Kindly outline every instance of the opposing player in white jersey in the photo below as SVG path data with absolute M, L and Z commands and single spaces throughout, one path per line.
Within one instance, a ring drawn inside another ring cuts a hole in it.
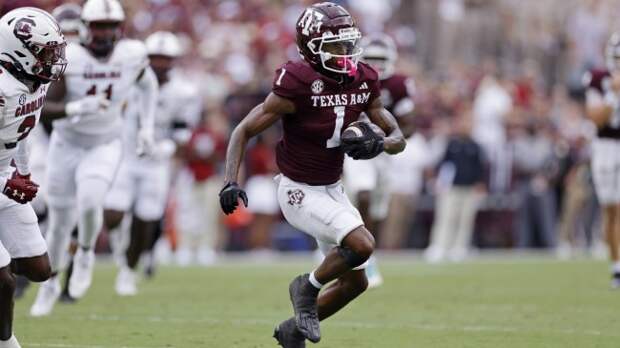
M 0 20 L 0 193 L 0 276 L 0 348 L 19 348 L 20 346 L 12 331 L 13 313 L 13 295 L 15 288 L 14 274 L 22 275 L 33 281 L 43 281 L 49 278 L 51 271 L 45 243 L 38 226 L 36 216 L 29 202 L 37 195 L 38 185 L 31 181 L 26 140 L 29 134 L 38 123 L 50 81 L 59 80 L 66 66 L 65 53 L 66 42 L 56 21 L 47 13 L 38 9 L 25 7 L 8 12 Z M 11 161 L 16 166 L 15 170 L 11 166 Z
M 620 35 L 616 33 L 610 39 L 606 47 L 607 63 L 607 70 L 593 70 L 587 73 L 585 78 L 586 90 L 586 114 L 598 127 L 597 137 L 593 140 L 591 165 L 595 191 L 601 206 L 603 227 L 609 250 L 611 260 L 612 288 L 620 288 Z
M 103 205 L 107 192 L 116 173 L 122 154 L 122 109 L 127 103 L 140 102 L 142 109 L 138 142 L 139 151 L 144 151 L 152 145 L 153 131 L 153 117 L 157 96 L 157 80 L 149 66 L 145 44 L 138 41 L 121 38 L 121 25 L 126 17 L 118 0 L 88 0 L 83 6 L 81 17 L 86 26 L 79 44 L 70 43 L 67 47 L 67 58 L 69 62 L 64 78 L 50 89 L 50 97 L 43 112 L 45 117 L 58 118 L 54 121 L 49 151 L 47 171 L 49 215 L 50 221 L 46 237 L 52 269 L 55 274 L 66 265 L 66 253 L 72 229 L 78 224 L 78 249 L 74 258 L 73 272 L 69 281 L 69 295 L 80 299 L 91 285 L 95 257 L 93 249 L 103 223 Z M 31 309 L 31 316 L 49 315 L 60 293 L 59 279 L 56 275 L 40 287 L 38 295 Z M 139 101 L 129 100 L 133 87 L 140 89 L 143 97 Z
M 390 199 L 390 182 L 388 166 L 396 159 L 386 154 L 382 154 L 370 160 L 364 161 L 354 160 L 347 156 L 344 163 L 344 182 L 348 194 L 357 207 L 367 226 L 371 226 L 371 230 L 378 231 L 379 222 L 384 219 L 388 213 L 388 207 Z M 395 117 L 406 138 L 410 135 L 407 131 L 413 110 L 412 87 L 412 80 L 404 75 L 395 72 L 395 67 L 398 56 L 397 48 L 393 40 L 387 34 L 374 34 L 362 39 L 361 45 L 364 49 L 362 59 L 373 67 L 378 72 L 381 86 L 381 100 L 386 107 Z M 380 286 L 383 281 L 374 256 L 370 260 L 366 272 L 370 288 Z M 395 157 L 402 157 L 404 152 L 394 156 Z
M 177 142 L 185 142 L 191 133 L 186 125 L 193 124 L 199 119 L 201 110 L 201 101 L 197 90 L 186 82 L 174 77 L 172 71 L 176 59 L 182 55 L 181 43 L 172 32 L 156 32 L 147 37 L 146 44 L 151 66 L 157 77 L 160 86 L 157 110 L 155 114 L 155 147 L 151 156 L 138 157 L 135 151 L 138 126 L 138 114 L 143 111 L 137 107 L 130 108 L 126 114 L 128 125 L 125 129 L 125 153 L 118 173 L 106 200 L 105 223 L 109 230 L 120 225 L 124 216 L 128 213 L 132 215 L 129 243 L 124 253 L 124 261 L 118 274 L 115 285 L 116 292 L 123 297 L 137 294 L 136 278 L 136 269 L 142 253 L 149 247 L 157 225 L 163 217 L 166 205 L 171 181 L 172 158 L 177 146 Z
M 39 185 L 39 190 L 37 196 L 32 200 L 31 204 L 37 216 L 40 228 L 45 231 L 47 223 L 47 207 L 45 173 L 49 143 L 49 136 L 51 132 L 51 123 L 44 118 L 40 120 L 41 122 L 41 127 L 35 127 L 29 136 L 30 153 L 30 157 L 29 161 L 31 173 L 31 179 Z M 64 4 L 52 10 L 52 15 L 57 22 L 67 42 L 77 41 L 78 37 L 79 29 L 82 25 L 80 18 L 81 7 L 76 4 Z M 17 283 L 15 294 L 16 299 L 21 298 L 30 284 L 25 277 L 18 276 L 16 279 Z

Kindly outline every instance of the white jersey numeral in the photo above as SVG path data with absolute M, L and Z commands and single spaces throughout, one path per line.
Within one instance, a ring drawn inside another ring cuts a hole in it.
M 331 148 L 339 147 L 341 142 L 341 131 L 344 123 L 345 111 L 345 106 L 337 106 L 333 108 L 336 115 L 336 119 L 334 132 L 331 138 L 327 140 L 326 147 Z
M 286 72 L 286 69 L 282 68 L 282 71 L 278 78 L 277 82 L 276 80 L 276 85 L 279 86 L 280 86 L 283 78 Z

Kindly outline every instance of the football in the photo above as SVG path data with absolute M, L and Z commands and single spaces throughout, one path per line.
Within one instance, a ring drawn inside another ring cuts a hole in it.
M 365 123 L 369 124 L 372 130 L 377 134 L 383 137 L 385 136 L 385 132 L 378 126 L 376 124 L 364 121 L 357 121 L 350 124 L 342 133 L 341 138 L 344 141 L 351 140 L 357 138 L 362 137 L 364 132 L 362 127 L 360 127 L 360 123 Z

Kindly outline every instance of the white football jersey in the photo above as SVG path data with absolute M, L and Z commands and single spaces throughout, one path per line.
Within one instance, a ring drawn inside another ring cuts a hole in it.
M 173 136 L 173 127 L 175 123 L 185 123 L 190 129 L 195 127 L 200 120 L 202 109 L 202 101 L 199 93 L 197 87 L 188 82 L 178 75 L 172 74 L 171 79 L 167 82 L 160 86 L 155 114 L 155 133 L 154 137 L 156 143 L 165 139 L 171 139 Z M 136 152 L 139 117 L 141 110 L 139 102 L 133 102 L 133 99 L 141 98 L 139 91 L 135 88 L 132 92 L 132 103 L 128 105 L 125 114 L 127 120 L 124 131 L 124 138 L 126 153 L 131 156 L 135 156 Z
M 4 68 L 0 66 L 0 175 L 8 171 L 10 163 L 16 154 L 18 142 L 24 140 L 38 123 L 44 103 L 49 84 L 42 85 L 32 94 L 28 87 L 14 77 Z
M 61 119 L 54 122 L 54 130 L 63 135 L 76 137 L 89 142 L 96 143 L 121 135 L 123 126 L 122 113 L 127 103 L 133 103 L 131 90 L 135 85 L 136 80 L 148 65 L 148 57 L 145 45 L 141 41 L 126 39 L 122 39 L 116 45 L 109 58 L 100 60 L 96 58 L 82 45 L 75 43 L 70 43 L 66 50 L 68 65 L 64 75 L 67 91 L 66 101 L 78 100 L 89 95 L 105 94 L 110 103 L 109 109 L 98 115 L 83 115 L 79 118 Z

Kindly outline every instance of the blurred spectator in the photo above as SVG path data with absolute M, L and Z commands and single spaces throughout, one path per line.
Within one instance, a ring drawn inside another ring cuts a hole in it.
M 394 156 L 387 157 L 390 163 L 387 167 L 391 169 L 387 174 L 389 201 L 389 208 L 379 236 L 378 244 L 380 248 L 389 249 L 399 249 L 405 247 L 407 242 L 407 233 L 411 230 L 415 209 L 416 198 L 420 195 L 424 182 L 423 176 L 425 170 L 436 164 L 438 155 L 442 155 L 443 147 L 442 140 L 432 134 L 431 118 L 420 116 L 413 119 L 417 132 L 408 138 L 406 150 Z
M 223 159 L 224 143 L 220 135 L 214 132 L 205 116 L 203 120 L 195 129 L 187 145 L 181 149 L 184 166 L 177 179 L 177 205 L 176 228 L 179 233 L 176 253 L 177 263 L 182 266 L 186 266 L 196 262 L 203 265 L 210 265 L 215 261 L 221 229 L 218 193 L 222 182 L 217 171 L 217 166 Z
M 248 203 L 248 210 L 254 215 L 249 230 L 249 246 L 252 250 L 259 251 L 265 251 L 271 248 L 271 231 L 273 227 L 280 210 L 277 200 L 277 187 L 274 181 L 274 177 L 278 171 L 275 161 L 275 155 L 272 150 L 274 142 L 269 132 L 257 138 L 256 143 L 247 151 L 248 165 L 248 174 L 249 178 L 245 185 L 248 196 L 253 198 Z
M 555 245 L 556 202 L 550 181 L 554 179 L 554 160 L 553 145 L 545 129 L 545 125 L 531 118 L 513 142 L 514 154 L 514 164 L 517 182 L 516 189 L 519 195 L 520 204 L 516 214 L 515 243 L 516 247 L 551 247 Z
M 459 118 L 454 134 L 449 141 L 443 159 L 440 163 L 437 187 L 437 198 L 435 220 L 433 227 L 430 244 L 425 253 L 428 262 L 439 262 L 448 257 L 453 261 L 462 261 L 466 256 L 470 247 L 475 219 L 482 192 L 484 192 L 483 175 L 484 169 L 482 148 L 471 138 L 471 126 L 470 115 L 465 115 Z
M 493 73 L 495 69 L 494 64 L 488 62 L 486 63 L 493 66 L 488 69 L 492 70 L 481 81 L 474 100 L 473 113 L 474 117 L 472 135 L 473 139 L 481 145 L 489 162 L 490 181 L 489 185 L 491 191 L 504 191 L 509 181 L 506 169 L 506 158 L 501 150 L 504 146 L 506 140 L 505 127 L 505 120 L 509 115 L 512 110 L 512 98 L 506 89 Z

